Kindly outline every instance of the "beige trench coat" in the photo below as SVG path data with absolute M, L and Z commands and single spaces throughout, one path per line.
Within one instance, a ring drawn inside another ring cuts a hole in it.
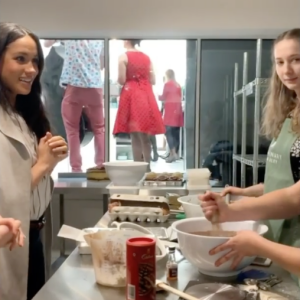
M 11 217 L 20 220 L 22 224 L 22 229 L 26 237 L 24 248 L 17 248 L 12 251 L 6 248 L 0 248 L 0 300 L 26 300 L 27 294 L 28 257 L 29 259 L 28 243 L 30 222 L 31 194 L 31 159 L 25 145 L 24 138 L 16 123 L 0 107 L 0 215 L 3 217 Z M 51 262 L 51 239 L 52 241 L 51 206 L 47 212 L 48 221 L 47 226 L 44 230 L 47 236 L 45 257 L 47 274 L 49 277 L 49 262 Z

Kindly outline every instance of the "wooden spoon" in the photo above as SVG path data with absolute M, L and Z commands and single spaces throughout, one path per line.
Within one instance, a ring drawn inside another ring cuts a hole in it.
M 182 298 L 182 299 L 191 300 L 199 300 L 199 299 L 192 296 L 183 292 L 178 290 L 178 289 L 172 287 L 162 281 L 158 280 L 156 280 L 156 287 L 159 289 L 167 291 Z
M 212 230 L 216 235 L 217 236 L 221 234 L 218 234 L 218 232 L 223 231 L 219 223 L 219 214 L 217 213 L 216 212 L 213 216 L 211 221 L 212 225 Z M 225 201 L 228 205 L 230 202 L 230 194 L 226 194 L 225 199 Z M 229 186 L 227 183 L 225 186 L 225 188 Z
M 212 225 L 212 230 L 215 236 L 215 233 L 217 237 L 218 236 L 220 231 L 222 231 L 222 229 L 218 221 L 219 219 L 219 214 L 217 213 L 215 213 L 212 217 L 211 221 Z

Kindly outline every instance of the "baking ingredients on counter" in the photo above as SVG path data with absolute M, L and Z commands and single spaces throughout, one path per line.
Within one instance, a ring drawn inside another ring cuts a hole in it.
M 86 174 L 87 180 L 98 180 L 96 181 L 105 180 L 109 180 L 109 179 L 108 175 L 107 175 L 104 167 L 94 167 L 87 169 Z
M 126 300 L 156 300 L 156 261 L 155 256 L 156 242 L 154 239 L 145 237 L 138 237 L 127 240 L 126 247 L 126 266 L 127 270 L 126 291 Z
M 178 278 L 178 265 L 175 258 L 175 247 L 169 247 L 169 258 L 167 262 L 166 269 L 166 277 L 168 281 L 176 281 Z

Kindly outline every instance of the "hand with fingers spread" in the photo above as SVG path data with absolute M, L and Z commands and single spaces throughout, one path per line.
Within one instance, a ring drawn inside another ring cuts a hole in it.
M 22 247 L 24 246 L 24 241 L 25 237 L 21 229 L 21 222 L 12 218 L 2 218 L 0 215 L 0 229 L 1 227 L 0 234 L 0 245 L 3 246 L 7 246 L 9 245 L 10 250 L 11 250 L 17 246 Z
M 201 203 L 200 205 L 201 205 L 203 212 L 206 218 L 210 221 L 211 221 L 214 215 L 218 213 L 218 222 L 220 223 L 224 222 L 229 221 L 230 215 L 230 205 L 228 205 L 225 201 L 225 200 L 220 194 L 208 191 L 203 195 L 199 195 L 198 197 Z
M 228 252 L 223 256 L 216 261 L 215 264 L 217 267 L 223 264 L 232 259 L 234 259 L 230 268 L 234 269 L 238 266 L 244 257 L 251 257 L 259 255 L 261 245 L 265 239 L 257 233 L 253 231 L 239 231 L 234 237 L 230 238 L 227 242 L 220 245 L 209 251 L 209 255 L 214 255 L 220 252 L 228 250 Z

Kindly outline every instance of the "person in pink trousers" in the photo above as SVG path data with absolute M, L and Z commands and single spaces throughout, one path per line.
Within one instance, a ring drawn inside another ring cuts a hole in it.
M 93 40 L 66 40 L 60 42 L 64 44 L 65 49 L 64 58 L 64 63 L 60 81 L 60 85 L 66 89 L 62 103 L 62 115 L 68 141 L 69 149 L 70 164 L 73 172 L 82 172 L 82 158 L 80 152 L 79 124 L 83 109 L 88 117 L 91 128 L 94 134 L 95 158 L 94 160 L 97 167 L 102 167 L 105 157 L 105 132 L 103 102 L 103 84 L 100 71 L 104 69 L 104 48 L 103 41 Z M 44 43 L 44 47 L 51 47 L 57 40 L 49 40 Z

